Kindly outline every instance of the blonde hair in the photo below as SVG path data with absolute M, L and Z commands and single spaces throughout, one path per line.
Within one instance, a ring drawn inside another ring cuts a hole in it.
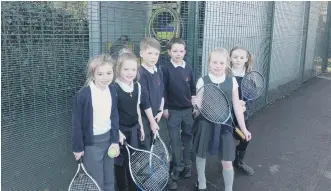
M 137 57 L 128 49 L 126 48 L 124 48 L 120 50 L 118 55 L 119 55 L 117 60 L 116 63 L 116 77 L 120 77 L 120 71 L 123 65 L 126 60 L 132 60 L 137 62 L 137 70 L 139 69 L 139 65 L 137 61 Z M 137 72 L 136 80 L 137 79 L 138 81 L 139 77 L 139 72 Z
M 211 57 L 213 53 L 217 53 L 221 54 L 225 56 L 227 60 L 227 66 L 228 66 L 225 71 L 226 75 L 232 75 L 232 71 L 230 67 L 230 59 L 229 52 L 224 48 L 217 48 L 213 50 L 212 50 L 208 56 L 208 67 L 211 59 Z
M 230 57 L 231 57 L 232 52 L 239 49 L 239 50 L 243 50 L 246 51 L 248 59 L 246 63 L 245 64 L 245 69 L 246 73 L 248 73 L 252 71 L 253 67 L 253 58 L 251 54 L 246 48 L 239 46 L 235 46 L 235 47 L 231 49 L 230 53 Z M 230 66 L 232 69 L 232 62 L 230 62 Z
M 88 62 L 87 66 L 86 81 L 84 86 L 88 86 L 89 85 L 92 80 L 93 82 L 94 74 L 95 70 L 99 67 L 105 65 L 109 65 L 113 67 L 115 62 L 114 61 L 109 54 L 102 54 L 94 57 Z
M 148 38 L 146 38 L 142 40 L 141 39 L 140 46 L 140 51 L 145 51 L 146 49 L 151 47 L 156 49 L 160 51 L 161 50 L 161 46 L 159 42 L 154 38 L 146 37 Z

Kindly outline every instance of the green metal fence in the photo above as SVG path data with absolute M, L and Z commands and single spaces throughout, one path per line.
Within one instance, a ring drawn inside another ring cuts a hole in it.
M 327 2 L 169 2 L 85 2 L 1 2 L 1 80 L 2 102 L 1 106 L 2 164 L 2 190 L 66 190 L 76 168 L 71 152 L 71 107 L 73 95 L 84 83 L 85 65 L 89 58 L 103 52 L 110 52 L 124 41 L 139 56 L 139 41 L 154 28 L 158 38 L 164 39 L 161 43 L 166 44 L 166 39 L 172 36 L 175 27 L 179 36 L 187 43 L 186 61 L 193 66 L 196 80 L 207 73 L 206 63 L 209 52 L 216 47 L 223 47 L 229 49 L 238 44 L 248 48 L 254 56 L 254 69 L 259 71 L 266 77 L 268 90 L 263 97 L 251 104 L 251 114 L 267 104 L 289 93 L 311 78 L 321 73 L 328 63 L 328 41 L 330 33 L 327 16 Z M 152 16 L 163 6 L 171 7 L 176 13 L 162 13 Z M 158 64 L 162 64 L 165 59 L 169 59 L 164 47 Z

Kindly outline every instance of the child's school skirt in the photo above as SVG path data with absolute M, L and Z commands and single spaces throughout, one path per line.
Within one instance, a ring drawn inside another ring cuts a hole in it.
M 132 146 L 136 148 L 139 148 L 139 138 L 141 134 L 140 133 L 140 128 L 141 128 L 139 123 L 136 124 L 131 127 L 128 127 L 120 125 L 119 130 L 125 135 L 126 139 L 125 141 Z M 124 162 L 128 164 L 128 154 L 125 146 L 124 145 L 120 145 L 120 155 L 117 157 L 116 157 L 114 161 L 115 165 L 119 166 L 123 166 Z
M 195 153 L 197 157 L 204 158 L 215 156 L 218 156 L 221 160 L 226 161 L 234 161 L 235 157 L 235 147 L 233 133 L 233 128 L 229 126 L 225 125 L 218 125 L 210 122 L 200 115 L 195 119 L 193 130 L 194 135 L 192 148 Z

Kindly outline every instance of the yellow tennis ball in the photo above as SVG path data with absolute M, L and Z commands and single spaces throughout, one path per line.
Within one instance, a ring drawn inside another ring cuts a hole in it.
M 109 147 L 108 152 L 108 156 L 111 158 L 115 158 L 118 154 L 118 150 L 114 147 Z

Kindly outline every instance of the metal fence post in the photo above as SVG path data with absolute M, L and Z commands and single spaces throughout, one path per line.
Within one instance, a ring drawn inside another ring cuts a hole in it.
M 330 45 L 330 41 L 329 43 L 330 38 L 330 34 L 331 20 L 331 2 L 328 2 L 327 13 L 327 17 L 325 27 L 325 43 L 326 41 L 325 47 L 325 51 L 323 55 L 322 62 L 322 71 L 320 72 L 325 73 L 327 70 L 328 60 L 328 56 Z
M 194 2 L 188 2 L 188 9 L 187 34 L 187 56 L 188 56 L 187 60 L 190 65 L 191 63 L 191 65 L 194 71 L 195 65 L 195 46 L 196 46 L 194 38 L 195 40 L 196 36 L 195 31 L 196 25 L 195 27 L 196 13 L 196 3 Z M 195 71 L 194 74 L 195 76 Z
M 273 33 L 274 23 L 275 17 L 274 19 L 275 9 L 275 2 L 273 1 L 269 3 L 271 3 L 271 21 L 270 38 L 269 48 L 268 59 L 268 65 L 266 77 L 265 79 L 266 83 L 265 91 L 266 89 L 265 98 L 265 105 L 269 104 L 268 103 L 268 94 L 269 88 L 270 74 L 271 66 L 270 68 L 271 60 L 272 49 L 273 37 Z
M 300 69 L 301 75 L 301 84 L 303 84 L 304 80 L 305 68 L 306 50 L 306 48 L 308 37 L 309 19 L 310 15 L 310 8 L 311 4 L 309 1 L 305 3 L 305 8 L 303 28 L 303 38 L 302 43 L 303 41 L 301 52 L 301 60 L 300 64 L 301 70 Z
M 189 51 L 191 51 L 191 60 L 192 66 L 194 73 L 194 79 L 197 80 L 197 71 L 196 69 L 198 65 L 197 47 L 198 43 L 198 32 L 199 6 L 198 2 L 199 1 L 195 2 L 191 1 L 193 2 L 188 2 L 189 15 L 188 16 L 190 25 L 188 27 L 188 43 L 191 43 L 191 46 Z

